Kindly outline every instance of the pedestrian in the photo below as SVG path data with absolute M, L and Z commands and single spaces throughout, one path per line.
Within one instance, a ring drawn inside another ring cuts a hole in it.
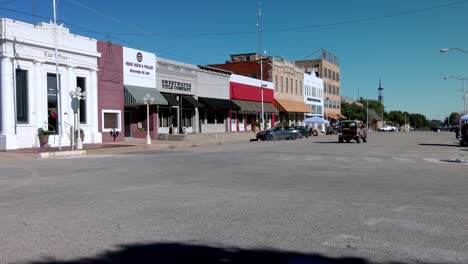
M 459 139 L 460 135 L 460 127 L 458 126 L 456 126 L 454 130 L 456 135 L 456 139 Z

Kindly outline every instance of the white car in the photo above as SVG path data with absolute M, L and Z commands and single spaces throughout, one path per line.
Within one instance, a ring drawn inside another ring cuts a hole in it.
M 390 126 L 386 125 L 386 126 L 379 128 L 379 131 L 387 132 L 391 132 L 398 131 L 398 128 L 393 126 Z

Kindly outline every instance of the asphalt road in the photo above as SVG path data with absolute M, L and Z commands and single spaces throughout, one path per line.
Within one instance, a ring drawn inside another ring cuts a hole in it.
M 172 149 L 151 152 L 0 163 L 0 263 L 135 263 L 314 263 L 468 263 L 468 163 L 458 162 L 468 159 L 468 149 L 457 148 L 453 133 L 372 133 L 367 144 L 346 143 L 338 144 L 335 136 L 322 136 L 294 141 L 261 142 L 182 149 Z

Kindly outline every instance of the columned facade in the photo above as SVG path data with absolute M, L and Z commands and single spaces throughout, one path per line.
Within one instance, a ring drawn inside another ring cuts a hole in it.
M 54 32 L 52 24 L 44 23 L 33 25 L 8 19 L 1 19 L 1 30 L 0 77 L 0 122 L 1 126 L 0 135 L 0 150 L 39 147 L 38 129 L 50 131 L 48 146 L 55 147 L 59 145 L 59 119 L 61 119 L 61 141 L 63 147 L 70 146 L 72 132 L 71 127 L 76 127 L 76 122 L 80 122 L 80 127 L 85 134 L 84 143 L 101 143 L 101 136 L 97 129 L 97 59 L 100 55 L 97 51 L 96 40 L 72 34 L 65 28 L 57 29 L 58 39 L 58 77 L 57 73 L 54 46 Z M 75 90 L 77 86 L 81 86 L 88 94 L 87 98 L 80 103 L 82 115 L 79 121 L 75 115 L 76 109 L 73 104 L 69 92 Z M 57 77 L 59 85 L 57 88 Z

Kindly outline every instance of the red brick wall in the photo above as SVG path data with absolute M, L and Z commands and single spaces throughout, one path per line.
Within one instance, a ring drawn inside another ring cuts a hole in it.
M 235 74 L 241 75 L 258 79 L 260 79 L 261 73 L 260 64 L 256 61 L 250 61 L 246 62 L 231 62 L 223 64 L 213 64 L 208 66 L 225 70 L 233 72 Z M 270 60 L 264 59 L 263 62 L 263 80 L 272 82 L 271 72 L 272 68 Z
M 124 97 L 123 74 L 123 48 L 120 46 L 106 42 L 98 41 L 97 46 L 98 50 L 101 54 L 101 58 L 98 59 L 98 65 L 99 69 L 98 74 L 98 108 L 99 112 L 98 116 L 99 122 L 99 130 L 102 134 L 103 142 L 110 142 L 114 140 L 110 132 L 102 132 L 102 111 L 103 109 L 110 110 L 121 110 L 121 119 L 122 129 L 115 141 L 123 141 L 124 139 Z

